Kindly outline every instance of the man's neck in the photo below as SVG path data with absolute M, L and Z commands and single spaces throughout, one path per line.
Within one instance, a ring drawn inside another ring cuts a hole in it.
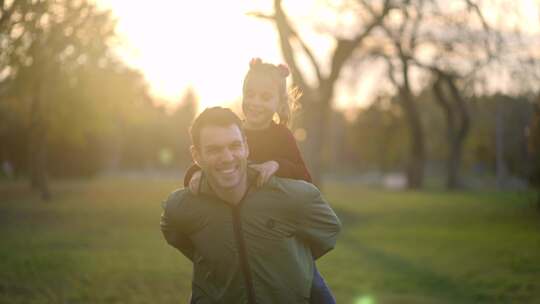
M 246 193 L 248 189 L 247 175 L 245 175 L 243 179 L 238 186 L 230 189 L 220 189 L 219 187 L 215 187 L 210 181 L 210 185 L 214 191 L 217 196 L 221 199 L 233 205 L 238 204 L 242 199 Z

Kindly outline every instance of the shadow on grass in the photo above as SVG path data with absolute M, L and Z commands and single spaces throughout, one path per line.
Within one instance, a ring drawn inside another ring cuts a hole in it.
M 435 297 L 445 302 L 442 303 L 492 303 L 509 302 L 508 298 L 501 298 L 501 295 L 490 295 L 484 290 L 475 287 L 458 279 L 449 277 L 394 254 L 390 254 L 374 247 L 370 246 L 366 246 L 346 232 L 353 231 L 358 228 L 353 226 L 361 226 L 362 220 L 360 216 L 339 209 L 338 213 L 344 223 L 345 233 L 342 234 L 339 241 L 343 246 L 348 247 L 353 251 L 361 254 L 366 263 L 374 265 L 386 273 L 398 276 L 400 282 L 404 282 L 412 289 L 406 294 L 416 293 L 420 293 L 424 296 Z M 392 287 L 390 285 L 387 293 L 393 293 Z M 404 286 L 400 283 L 400 290 Z

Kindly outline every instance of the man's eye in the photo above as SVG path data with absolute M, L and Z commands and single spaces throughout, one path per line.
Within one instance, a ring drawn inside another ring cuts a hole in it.
M 240 143 L 233 143 L 231 146 L 232 149 L 240 149 L 242 146 L 242 144 Z
M 252 98 L 253 98 L 255 94 L 251 91 L 247 91 L 245 94 L 245 97 Z

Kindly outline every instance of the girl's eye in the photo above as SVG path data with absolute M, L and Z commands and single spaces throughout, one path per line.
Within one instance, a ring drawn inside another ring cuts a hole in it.
M 206 152 L 210 154 L 214 154 L 218 152 L 219 150 L 218 148 L 210 147 L 212 148 L 208 148 L 207 147 Z

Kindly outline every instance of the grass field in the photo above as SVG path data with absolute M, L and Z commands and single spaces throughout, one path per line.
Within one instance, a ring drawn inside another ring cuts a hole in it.
M 324 193 L 342 220 L 344 227 L 336 249 L 318 262 L 318 267 L 335 294 L 338 303 L 365 304 L 396 303 L 540 303 L 540 214 L 532 203 L 533 193 L 479 192 L 389 192 L 340 184 L 328 184 Z M 0 303 L 184 303 L 189 293 L 191 268 L 187 260 L 165 243 L 159 230 L 160 203 L 176 185 L 173 180 L 130 180 L 102 179 L 93 181 L 53 182 L 54 199 L 46 204 L 27 191 L 26 183 L 0 183 Z

